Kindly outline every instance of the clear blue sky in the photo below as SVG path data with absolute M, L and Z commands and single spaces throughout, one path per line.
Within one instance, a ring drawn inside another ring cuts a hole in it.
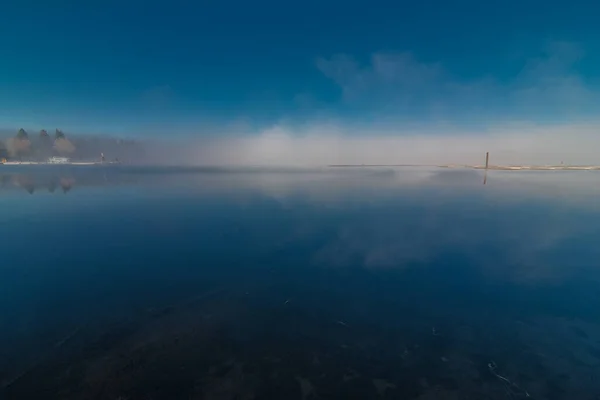
M 203 127 L 235 122 L 258 128 L 283 120 L 291 124 L 309 120 L 327 119 L 367 122 L 376 119 L 468 121 L 473 114 L 494 118 L 542 119 L 564 115 L 571 118 L 596 112 L 590 102 L 596 99 L 596 83 L 600 75 L 600 6 L 592 1 L 559 2 L 515 0 L 501 2 L 428 0 L 418 1 L 310 1 L 296 2 L 268 1 L 54 1 L 8 1 L 0 7 L 0 127 L 42 127 L 89 132 L 125 132 L 153 134 L 168 126 L 175 131 L 195 133 Z

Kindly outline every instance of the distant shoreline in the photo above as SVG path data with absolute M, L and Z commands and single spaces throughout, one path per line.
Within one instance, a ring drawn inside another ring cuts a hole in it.
M 75 162 L 61 163 L 39 162 L 24 161 L 22 162 L 9 161 L 7 162 L 0 163 L 0 165 L 14 166 L 25 165 L 36 165 L 51 166 L 49 165 L 56 166 L 66 166 L 64 165 L 73 166 L 79 166 L 102 165 L 116 165 L 121 163 L 113 162 Z
M 545 166 L 529 165 L 508 165 L 510 166 L 491 165 L 487 167 L 483 165 L 455 165 L 451 164 L 445 165 L 392 164 L 334 164 L 327 166 L 331 168 L 359 168 L 382 167 L 430 167 L 454 169 L 467 169 L 490 170 L 517 171 L 523 170 L 536 171 L 581 171 L 600 170 L 600 166 L 594 165 L 549 165 Z

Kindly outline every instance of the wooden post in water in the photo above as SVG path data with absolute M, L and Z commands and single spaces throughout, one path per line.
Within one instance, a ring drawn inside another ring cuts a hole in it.
M 485 185 L 487 181 L 487 176 L 489 164 L 489 152 L 486 152 L 485 170 L 484 175 L 484 179 L 483 184 Z

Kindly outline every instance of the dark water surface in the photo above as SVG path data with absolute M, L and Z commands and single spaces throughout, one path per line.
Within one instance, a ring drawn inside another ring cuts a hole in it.
M 600 172 L 493 172 L 486 178 L 473 170 L 381 169 L 285 171 L 194 169 L 50 168 L 0 167 L 0 258 L 0 399 L 486 399 L 600 399 Z

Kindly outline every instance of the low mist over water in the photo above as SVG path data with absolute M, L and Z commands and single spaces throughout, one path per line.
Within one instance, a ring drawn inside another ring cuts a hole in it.
M 596 399 L 600 391 L 600 289 L 600 173 L 593 171 L 490 171 L 484 179 L 483 171 L 433 168 L 314 169 L 222 168 L 70 167 L 0 166 L 0 223 L 5 233 L 0 244 L 0 398 L 87 399 L 382 399 Z

